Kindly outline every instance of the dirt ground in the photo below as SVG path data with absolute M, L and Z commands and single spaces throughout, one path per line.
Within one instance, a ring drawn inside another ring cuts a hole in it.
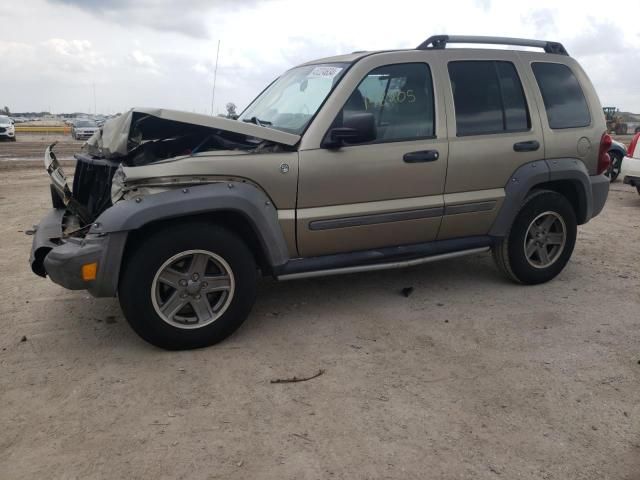
M 408 269 L 284 283 L 261 280 L 258 301 L 248 321 L 231 338 L 216 347 L 190 352 L 164 352 L 141 341 L 123 319 L 116 299 L 95 299 L 82 292 L 70 292 L 32 274 L 27 263 L 31 239 L 22 233 L 40 220 L 50 203 L 45 173 L 35 168 L 6 170 L 0 176 L 0 230 L 3 241 L 0 272 L 0 406 L 0 475 L 1 479 L 74 478 L 235 479 L 640 479 L 640 195 L 620 182 L 613 185 L 604 213 L 580 229 L 576 250 L 565 272 L 549 284 L 532 287 L 515 286 L 497 273 L 488 254 Z M 305 383 L 271 384 L 272 379 L 311 375 L 324 368 L 325 374 Z M 408 298 L 399 292 L 410 285 L 415 289 Z
M 73 154 L 78 152 L 84 141 L 77 140 L 73 140 L 70 135 L 54 134 L 22 133 L 20 132 L 16 134 L 16 141 L 12 142 L 5 140 L 0 141 L 0 171 L 10 168 L 12 169 L 17 167 L 28 166 L 34 163 L 42 164 L 44 153 L 46 146 L 56 142 L 55 152 L 60 160 L 69 160 L 73 158 Z

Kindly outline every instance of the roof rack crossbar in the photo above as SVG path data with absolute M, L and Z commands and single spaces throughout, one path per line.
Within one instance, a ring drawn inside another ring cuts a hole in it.
M 448 43 L 486 44 L 507 45 L 523 46 L 541 48 L 547 53 L 564 55 L 568 55 L 567 51 L 561 43 L 547 41 L 506 37 L 478 36 L 464 36 L 436 35 L 430 37 L 419 45 L 416 50 L 439 49 L 444 49 Z

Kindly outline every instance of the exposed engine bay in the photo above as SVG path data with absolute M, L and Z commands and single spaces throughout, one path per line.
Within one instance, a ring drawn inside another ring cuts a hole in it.
M 122 166 L 137 167 L 163 161 L 178 161 L 183 158 L 189 158 L 199 153 L 211 151 L 262 153 L 294 150 L 299 139 L 296 135 L 254 124 L 223 118 L 162 109 L 133 109 L 125 114 L 107 121 L 101 129 L 83 145 L 81 153 L 75 155 L 77 162 L 71 190 L 68 186 L 66 178 L 55 156 L 53 143 L 45 152 L 45 166 L 52 180 L 52 191 L 54 206 L 65 207 L 74 218 L 68 218 L 66 231 L 71 233 L 80 232 L 113 204 L 113 177 L 118 176 L 118 184 L 115 189 L 121 189 L 124 182 Z

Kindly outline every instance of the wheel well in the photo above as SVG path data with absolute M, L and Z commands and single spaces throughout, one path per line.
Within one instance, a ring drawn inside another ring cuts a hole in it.
M 123 256 L 123 265 L 129 255 L 141 241 L 162 230 L 174 226 L 178 223 L 184 223 L 196 221 L 210 223 L 223 226 L 235 233 L 244 240 L 253 254 L 257 265 L 263 273 L 267 273 L 271 271 L 271 267 L 268 261 L 262 244 L 251 222 L 242 213 L 231 211 L 216 211 L 206 213 L 159 220 L 151 222 L 136 230 L 129 232 Z
M 574 210 L 578 225 L 586 223 L 587 209 L 587 201 L 585 193 L 582 186 L 577 182 L 569 180 L 558 180 L 539 184 L 534 187 L 534 190 L 543 189 L 555 191 L 568 199 Z

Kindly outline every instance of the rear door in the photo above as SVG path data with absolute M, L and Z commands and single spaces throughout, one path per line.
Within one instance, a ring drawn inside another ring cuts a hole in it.
M 297 216 L 297 237 L 299 253 L 304 257 L 431 241 L 436 238 L 443 212 L 443 192 L 448 150 L 442 98 L 433 92 L 441 92 L 434 71 L 435 67 L 424 52 L 407 52 L 371 56 L 357 62 L 345 76 L 340 86 L 314 122 L 301 144 Z M 373 114 L 377 125 L 377 139 L 365 144 L 350 144 L 337 149 L 321 148 L 321 141 L 331 126 L 339 126 L 346 116 L 366 112 Z
M 458 52 L 452 49 L 447 57 L 446 76 L 449 81 L 447 87 L 447 117 L 450 136 L 448 169 L 444 194 L 445 212 L 438 239 L 487 234 L 500 208 L 505 194 L 504 188 L 513 172 L 523 164 L 544 158 L 544 150 L 542 128 L 534 99 L 525 93 L 522 69 L 517 53 L 506 51 L 493 51 L 463 50 Z

